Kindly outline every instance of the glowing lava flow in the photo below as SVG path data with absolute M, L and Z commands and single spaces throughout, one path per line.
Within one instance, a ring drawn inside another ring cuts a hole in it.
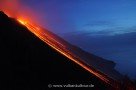
M 27 20 L 18 19 L 19 22 L 24 25 L 34 34 L 47 44 L 62 54 L 68 58 L 76 63 L 82 67 L 86 70 L 88 71 L 102 80 L 107 83 L 114 87 L 118 88 L 118 86 L 117 82 L 108 76 L 95 69 L 89 65 L 84 62 L 73 53 L 71 51 L 67 50 L 65 46 L 58 41 L 57 42 L 57 38 L 55 41 L 55 38 L 53 38 L 49 35 L 43 30 L 39 27 L 37 27 L 37 26 L 26 21 Z

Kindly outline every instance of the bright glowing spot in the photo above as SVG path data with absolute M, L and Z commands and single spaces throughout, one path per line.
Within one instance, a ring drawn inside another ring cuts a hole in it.
M 27 23 L 27 21 L 26 20 L 18 19 L 18 20 L 21 24 L 26 25 Z

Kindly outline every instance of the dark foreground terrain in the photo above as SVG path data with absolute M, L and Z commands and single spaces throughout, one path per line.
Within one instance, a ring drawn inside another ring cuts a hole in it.
M 87 89 L 91 89 L 100 90 L 109 88 L 109 86 L 108 86 L 97 78 L 89 73 L 78 65 L 72 62 L 67 58 L 54 50 L 49 46 L 34 35 L 24 26 L 20 24 L 15 20 L 7 17 L 3 12 L 0 12 L 0 75 L 1 73 L 0 80 L 0 90 L 28 90 L 35 90 L 33 89 L 40 90 L 44 90 L 49 89 L 48 84 L 76 84 L 83 84 L 88 85 L 92 84 L 95 86 L 92 88 L 86 88 L 83 90 Z
M 57 89 L 57 86 L 58 87 L 64 90 L 65 89 L 67 89 L 61 86 L 66 85 L 91 85 L 92 83 L 92 87 L 84 87 L 84 90 L 88 89 L 91 90 L 115 90 L 114 88 L 101 81 L 101 80 L 97 78 L 78 65 L 74 63 L 70 60 L 53 49 L 50 46 L 43 42 L 33 34 L 24 26 L 14 19 L 8 17 L 2 12 L 0 12 L 0 75 L 1 73 L 0 80 L 0 90 L 38 90 Z M 124 81 L 125 83 L 122 84 L 120 89 L 123 90 L 134 90 L 133 85 L 130 80 L 126 77 Z M 97 59 L 93 61 L 97 61 L 98 57 L 100 59 L 99 57 L 91 55 L 96 58 Z M 67 88 L 70 89 L 76 89 L 74 88 Z M 52 86 L 55 85 L 54 87 Z M 75 88 L 78 89 L 80 88 Z

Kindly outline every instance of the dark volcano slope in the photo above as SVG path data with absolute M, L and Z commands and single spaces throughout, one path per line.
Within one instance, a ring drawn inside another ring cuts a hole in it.
M 1 73 L 0 82 L 0 86 L 1 90 L 5 90 L 4 87 L 7 90 L 11 89 L 16 90 L 21 90 L 17 88 L 24 88 L 24 90 L 28 90 L 38 88 L 37 90 L 43 90 L 47 89 L 48 84 L 92 84 L 96 86 L 93 88 L 88 88 L 90 89 L 105 89 L 109 86 L 106 85 L 97 78 L 89 73 L 78 65 L 74 63 L 64 56 L 60 54 L 53 49 L 45 43 L 43 42 L 33 34 L 24 26 L 20 24 L 15 20 L 7 17 L 3 12 L 0 12 L 0 75 Z

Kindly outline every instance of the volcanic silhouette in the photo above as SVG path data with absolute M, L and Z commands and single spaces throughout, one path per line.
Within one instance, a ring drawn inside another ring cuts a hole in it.
M 104 89 L 115 88 L 117 87 L 113 87 L 117 84 L 113 79 L 117 80 L 122 76 L 118 72 L 114 70 L 115 63 L 101 58 L 86 52 L 77 47 L 70 44 L 54 34 L 50 32 L 46 31 L 48 35 L 49 35 L 55 38 L 67 47 L 68 51 L 71 51 L 82 59 L 89 62 L 89 64 L 93 64 L 92 69 L 104 77 L 100 77 L 109 80 L 110 84 L 107 84 L 94 75 L 89 72 L 79 65 L 70 60 L 69 58 L 64 55 L 63 55 L 46 43 L 41 40 L 37 37 L 33 33 L 29 31 L 27 27 L 23 25 L 16 20 L 12 18 L 10 18 L 5 14 L 2 12 L 0 12 L 0 54 L 1 77 L 0 84 L 2 88 L 4 88 L 18 90 L 18 88 L 24 88 L 24 90 L 28 90 L 32 88 L 40 90 L 49 89 L 47 84 L 85 84 L 90 85 L 88 84 L 92 84 L 95 86 L 91 89 L 100 89 L 98 88 Z M 97 69 L 104 72 L 104 73 L 97 71 Z M 81 62 L 82 63 L 86 65 L 88 65 L 87 63 Z M 92 59 L 92 61 L 89 61 L 88 58 Z M 111 82 L 112 82 L 113 86 L 110 86 Z M 104 74 L 106 73 L 107 75 Z

